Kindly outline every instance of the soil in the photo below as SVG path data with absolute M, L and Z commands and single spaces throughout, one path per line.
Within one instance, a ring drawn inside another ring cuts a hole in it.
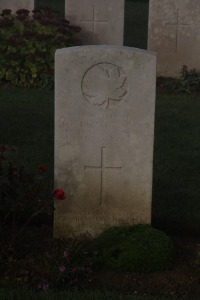
M 187 295 L 191 296 L 200 295 L 200 238 L 194 237 L 171 237 L 174 244 L 175 251 L 173 267 L 168 271 L 149 273 L 151 274 L 125 273 L 119 273 L 99 268 L 91 267 L 91 270 L 79 281 L 70 282 L 70 288 L 78 290 L 106 290 L 114 292 L 126 294 L 149 295 L 156 296 L 160 295 L 171 296 L 183 296 Z M 63 244 L 63 241 L 57 241 L 52 239 L 52 228 L 48 227 L 40 228 L 30 227 L 22 234 L 15 246 L 14 253 L 9 240 L 1 240 L 0 265 L 0 287 L 14 288 L 20 286 L 31 287 L 35 287 L 41 282 L 49 283 L 48 282 L 52 264 L 56 265 L 56 258 L 58 255 L 59 244 Z

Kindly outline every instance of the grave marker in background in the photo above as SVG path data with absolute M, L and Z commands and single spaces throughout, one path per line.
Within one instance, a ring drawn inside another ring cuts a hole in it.
M 167 77 L 179 77 L 183 65 L 187 65 L 189 69 L 194 68 L 200 70 L 200 62 L 199 58 L 200 46 L 200 0 L 150 0 L 149 7 L 149 21 L 148 44 L 148 50 L 157 52 L 158 57 L 157 68 L 157 75 Z
M 65 17 L 70 20 L 71 23 L 80 26 L 82 29 L 80 35 L 81 40 L 84 45 L 90 44 L 91 45 L 123 45 L 124 25 L 124 0 L 65 0 Z
M 63 237 L 88 233 L 95 237 L 110 226 L 151 222 L 152 165 L 153 158 L 154 120 L 156 65 L 156 55 L 150 52 L 127 47 L 103 46 L 85 46 L 62 49 L 56 51 L 55 66 L 55 188 L 64 190 L 67 196 L 65 201 L 56 201 L 54 225 L 54 237 Z
M 0 12 L 4 9 L 11 9 L 13 14 L 15 14 L 17 10 L 22 9 L 26 9 L 30 11 L 31 12 L 34 8 L 34 0 L 0 0 Z

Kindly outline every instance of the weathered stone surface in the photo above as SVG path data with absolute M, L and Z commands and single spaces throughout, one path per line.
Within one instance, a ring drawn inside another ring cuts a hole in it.
M 30 11 L 32 11 L 34 8 L 34 0 L 0 0 L 0 12 L 4 9 L 11 9 L 13 14 L 19 9 L 26 9 Z
M 64 189 L 67 196 L 65 201 L 56 201 L 55 205 L 54 236 L 59 237 L 88 233 L 94 237 L 110 226 L 119 225 L 151 222 L 152 165 L 153 153 L 154 121 L 156 62 L 156 55 L 148 51 L 125 47 L 105 46 L 85 46 L 63 49 L 56 51 L 55 81 L 55 188 Z
M 73 24 L 80 26 L 82 29 L 80 35 L 81 42 L 85 45 L 123 45 L 124 21 L 124 0 L 65 0 L 65 14 L 66 18 L 70 20 Z
M 150 0 L 149 9 L 149 21 L 148 44 L 148 49 L 157 52 L 158 56 L 157 71 L 157 75 L 168 77 L 179 77 L 183 65 L 186 65 L 190 68 L 195 68 L 200 70 L 200 61 L 199 57 L 200 47 L 200 0 Z

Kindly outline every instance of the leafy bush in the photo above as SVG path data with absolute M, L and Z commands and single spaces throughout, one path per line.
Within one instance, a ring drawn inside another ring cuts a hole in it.
M 54 83 L 54 55 L 56 49 L 77 45 L 76 34 L 80 31 L 79 27 L 72 26 L 68 20 L 63 20 L 56 17 L 56 11 L 49 8 L 40 9 L 34 10 L 31 18 L 29 15 L 29 11 L 25 9 L 18 10 L 15 15 L 11 15 L 11 10 L 3 10 L 0 20 L 0 84 L 9 83 L 15 86 L 19 86 L 28 88 L 31 87 L 43 88 L 47 87 L 52 88 Z
M 172 78 L 161 77 L 157 77 L 157 87 L 159 91 L 161 91 L 173 93 L 183 93 L 183 90 L 180 84 L 180 79 Z
M 178 93 L 189 93 L 187 94 L 194 93 L 199 93 L 200 91 L 200 72 L 198 72 L 194 69 L 189 70 L 187 66 L 184 65 L 181 70 L 180 73 L 180 77 L 178 78 L 170 78 L 158 77 L 157 80 L 157 86 L 160 88 L 164 88 L 167 92 Z
M 188 68 L 187 66 L 183 66 L 181 73 L 180 83 L 183 90 L 184 91 L 188 93 L 195 92 L 200 92 L 200 72 L 198 72 L 194 69 L 188 70 Z
M 99 260 L 99 264 L 107 268 L 122 271 L 150 272 L 169 269 L 172 263 L 173 251 L 172 241 L 161 231 L 154 229 L 147 225 L 134 225 L 136 226 L 124 227 L 115 227 L 107 229 L 94 243 L 94 249 L 100 252 Z

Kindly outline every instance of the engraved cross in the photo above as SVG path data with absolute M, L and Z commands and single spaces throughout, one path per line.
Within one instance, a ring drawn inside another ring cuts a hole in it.
M 105 151 L 106 147 L 101 147 L 101 161 L 100 166 L 84 166 L 84 170 L 91 169 L 93 169 L 100 170 L 101 174 L 100 179 L 100 203 L 98 204 L 102 205 L 103 195 L 104 189 L 104 185 L 105 171 L 109 169 L 114 170 L 121 170 L 122 168 L 123 167 L 109 166 L 105 166 L 105 160 L 104 162 L 105 156 Z
M 180 11 L 178 8 L 177 13 L 177 19 L 175 23 L 165 23 L 165 26 L 176 26 L 176 33 L 175 37 L 176 43 L 176 52 L 178 52 L 179 38 L 179 30 L 181 26 L 190 26 L 191 24 L 186 23 L 182 23 L 180 19 Z
M 92 24 L 92 28 L 93 40 L 94 44 L 95 42 L 95 37 L 96 29 L 96 25 L 99 23 L 107 24 L 109 23 L 105 20 L 98 20 L 97 15 L 97 11 L 96 6 L 92 6 L 92 19 L 90 20 L 82 20 L 81 23 Z

